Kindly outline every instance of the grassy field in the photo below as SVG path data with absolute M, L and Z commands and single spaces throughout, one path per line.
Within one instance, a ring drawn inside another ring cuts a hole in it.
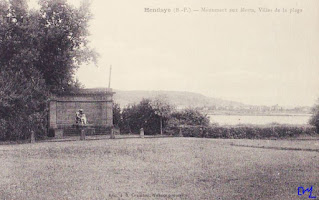
M 319 197 L 319 140 L 234 140 L 191 138 L 126 138 L 128 139 L 54 142 L 45 142 L 33 144 L 7 145 L 0 146 L 0 199 L 308 199 L 306 193 L 303 198 L 298 196 L 297 191 L 298 186 L 308 187 L 313 186 L 313 195 Z

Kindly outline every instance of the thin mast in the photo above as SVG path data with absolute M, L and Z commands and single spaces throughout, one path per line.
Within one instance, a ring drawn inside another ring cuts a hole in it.
M 110 65 L 109 78 L 109 83 L 108 87 L 110 90 L 111 82 L 111 75 L 112 69 L 112 65 Z

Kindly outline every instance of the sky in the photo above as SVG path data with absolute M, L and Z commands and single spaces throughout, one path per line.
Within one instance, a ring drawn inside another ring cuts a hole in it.
M 92 64 L 84 65 L 77 71 L 76 76 L 87 88 L 108 86 L 109 68 L 112 64 L 112 74 L 111 87 L 120 90 L 160 90 L 197 92 L 207 96 L 237 101 L 248 104 L 257 105 L 312 106 L 319 96 L 319 0 L 303 0 L 245 0 L 241 1 L 233 0 L 134 0 L 93 0 L 91 7 L 94 18 L 90 24 L 90 44 L 100 55 L 98 66 Z M 191 8 L 191 13 L 180 13 L 145 12 L 145 8 L 153 8 L 170 9 L 179 8 L 181 11 L 184 7 Z M 192 10 L 199 10 L 203 7 L 217 9 L 227 8 L 227 13 L 197 12 Z M 230 9 L 255 9 L 256 13 L 238 12 L 229 13 Z M 259 12 L 259 8 L 266 8 L 274 10 L 271 12 Z M 70 0 L 71 4 L 78 5 L 80 1 Z M 298 9 L 303 9 L 298 13 L 294 12 Z M 273 12 L 277 8 L 281 12 Z M 35 1 L 31 0 L 33 7 Z

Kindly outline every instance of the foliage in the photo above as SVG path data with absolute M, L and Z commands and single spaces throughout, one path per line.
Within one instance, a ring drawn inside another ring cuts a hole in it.
M 123 109 L 122 116 L 123 117 L 124 131 L 135 133 L 139 133 L 141 127 L 144 129 L 145 134 L 154 134 L 159 133 L 160 130 L 159 125 L 159 117 L 155 112 L 151 105 L 152 100 L 148 99 L 143 99 L 139 104 L 135 105 L 131 105 Z
M 156 115 L 160 116 L 164 118 L 168 118 L 171 113 L 171 112 L 174 108 L 173 107 L 168 101 L 166 96 L 158 96 L 153 100 L 151 101 L 151 105 L 154 110 L 156 114 Z
M 119 125 L 122 132 L 138 133 L 140 130 L 140 128 L 144 128 L 145 134 L 153 134 L 162 133 L 163 130 L 168 133 L 171 133 L 171 127 L 177 127 L 181 125 L 193 125 L 208 126 L 210 122 L 207 115 L 203 114 L 196 110 L 191 108 L 180 111 L 174 111 L 174 107 L 163 97 L 159 96 L 153 100 L 148 99 L 144 99 L 138 104 L 130 105 L 121 111 L 117 104 L 114 106 L 113 111 L 114 123 Z
M 156 114 L 159 118 L 160 122 L 160 133 L 163 134 L 163 126 L 166 126 L 162 124 L 168 120 L 173 109 L 173 106 L 170 104 L 165 96 L 157 96 L 151 103 L 151 105 Z
M 46 129 L 46 106 L 47 100 L 51 93 L 55 94 L 59 93 L 72 91 L 74 88 L 79 87 L 79 83 L 73 79 L 73 75 L 82 62 L 96 61 L 96 53 L 88 48 L 87 32 L 88 22 L 91 18 L 87 3 L 83 3 L 80 8 L 75 8 L 67 4 L 65 0 L 40 0 L 40 10 L 36 11 L 29 11 L 26 0 L 0 0 L 0 126 L 0 139 L 25 139 L 29 137 L 31 131 L 36 132 L 38 137 L 44 134 Z
M 153 100 L 148 99 L 144 99 L 138 104 L 130 105 L 124 108 L 122 112 L 117 104 L 113 107 L 114 124 L 119 126 L 122 132 L 139 133 L 140 128 L 144 128 L 145 134 L 151 134 L 164 133 L 161 131 L 165 130 L 168 133 L 170 133 L 170 127 L 177 127 L 181 125 L 194 125 L 209 126 L 209 119 L 207 115 L 203 114 L 196 110 L 191 108 L 180 111 L 174 111 L 174 107 L 163 97 L 159 96 Z
M 93 50 L 88 47 L 88 38 L 89 34 L 88 29 L 88 23 L 92 16 L 89 10 L 89 4 L 84 0 L 79 9 L 77 9 L 66 3 L 66 0 L 40 0 L 41 9 L 38 14 L 38 38 L 39 59 L 36 64 L 37 68 L 42 73 L 51 92 L 58 93 L 67 91 L 74 86 L 75 82 L 73 78 L 75 71 L 83 62 L 96 61 L 97 54 Z
M 46 120 L 46 103 L 47 95 L 45 85 L 43 84 L 44 80 L 43 81 L 35 71 L 31 77 L 27 77 L 23 72 L 14 72 L 0 69 L 0 119 L 1 123 L 0 138 L 2 140 L 12 140 L 29 138 L 32 129 L 39 137 L 46 133 L 46 126 L 45 128 Z
M 196 137 L 217 138 L 240 139 L 259 139 L 274 138 L 278 138 L 295 137 L 301 135 L 312 135 L 316 134 L 314 126 L 306 125 L 302 126 L 292 125 L 278 125 L 270 126 L 272 125 L 261 126 L 240 125 L 236 126 L 210 126 L 206 127 L 200 126 L 192 126 L 174 127 L 170 127 L 170 132 L 174 135 L 178 135 L 180 130 L 181 130 L 183 137 Z
M 123 126 L 123 121 L 120 105 L 116 103 L 113 103 L 113 123 L 116 128 L 122 128 Z
M 312 125 L 316 127 L 317 131 L 318 134 L 319 132 L 319 99 L 318 99 L 316 104 L 314 105 L 312 109 L 312 113 L 313 113 L 311 118 L 309 122 Z
M 171 114 L 170 122 L 168 123 L 172 126 L 173 125 L 177 126 L 180 125 L 191 125 L 208 126 L 210 122 L 209 119 L 209 117 L 205 114 L 204 114 L 197 110 L 192 108 L 187 108 L 187 109 L 180 111 L 175 112 Z

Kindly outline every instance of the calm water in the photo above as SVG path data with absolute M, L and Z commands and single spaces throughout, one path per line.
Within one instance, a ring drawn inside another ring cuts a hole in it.
M 312 115 L 307 115 L 287 116 L 250 116 L 230 115 L 209 115 L 211 123 L 218 123 L 221 125 L 226 125 L 247 124 L 267 124 L 275 122 L 275 123 L 284 124 L 307 124 L 311 116 Z

